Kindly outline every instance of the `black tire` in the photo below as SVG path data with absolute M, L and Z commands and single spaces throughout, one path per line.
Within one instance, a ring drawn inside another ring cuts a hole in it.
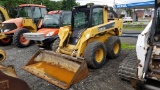
M 137 81 L 136 85 L 135 90 L 146 90 L 144 87 L 144 85 L 141 81 Z
M 7 42 L 2 41 L 5 39 L 1 39 L 0 42 L 0 46 L 6 46 L 11 45 L 12 41 L 13 41 L 12 38 L 4 38 L 7 39 L 11 39 Z
M 47 48 L 46 44 L 43 44 L 42 46 L 37 43 L 39 42 L 35 41 L 33 42 L 40 48 Z
M 103 42 L 96 41 L 94 42 L 92 42 L 88 44 L 84 52 L 84 57 L 86 60 L 88 66 L 92 68 L 99 68 L 100 67 L 105 63 L 106 59 L 106 49 L 105 44 L 101 43 Z M 103 57 L 100 61 L 99 63 L 96 59 L 96 54 L 99 49 L 101 49 L 103 52 Z
M 52 42 L 50 46 L 52 50 L 52 51 L 56 52 L 59 46 L 60 40 L 58 37 L 53 43 Z
M 117 58 L 119 55 L 121 51 L 121 42 L 119 38 L 120 37 L 114 36 L 112 36 L 108 38 L 105 42 L 105 43 L 107 50 L 107 58 L 112 59 Z M 118 48 L 118 50 L 116 49 L 115 51 L 115 48 Z
M 31 40 L 28 40 L 30 41 L 26 44 L 23 44 L 20 40 L 21 35 L 23 35 L 25 33 L 29 33 L 30 31 L 24 28 L 22 28 L 20 29 L 14 33 L 13 37 L 13 41 L 16 46 L 20 48 L 22 48 L 27 47 L 31 45 Z
M 40 48 L 47 48 L 47 46 L 45 45 L 42 46 L 38 45 L 36 45 Z

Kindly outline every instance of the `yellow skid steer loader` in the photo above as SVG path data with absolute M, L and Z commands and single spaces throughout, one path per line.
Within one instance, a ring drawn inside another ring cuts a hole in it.
M 59 39 L 55 40 L 53 44 L 52 49 L 54 52 L 41 50 L 37 52 L 23 69 L 56 85 L 64 89 L 65 89 L 69 88 L 72 84 L 76 83 L 85 78 L 88 74 L 88 69 L 87 65 L 92 68 L 98 68 L 102 66 L 105 62 L 106 61 L 106 57 L 109 58 L 114 58 L 118 57 L 119 54 L 121 49 L 121 45 L 118 35 L 119 37 L 122 33 L 121 29 L 122 27 L 122 20 L 117 19 L 117 15 L 113 10 L 113 9 L 106 6 L 97 5 L 93 6 L 88 5 L 84 6 L 74 7 L 72 11 L 71 26 L 67 26 L 61 27 L 58 36 L 59 34 Z M 112 13 L 115 18 L 113 19 L 108 18 L 108 13 Z

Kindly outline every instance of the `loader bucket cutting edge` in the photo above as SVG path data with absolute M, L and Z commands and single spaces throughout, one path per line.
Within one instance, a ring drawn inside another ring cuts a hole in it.
M 46 80 L 51 83 L 56 85 L 64 89 L 65 89 L 69 88 L 72 84 L 76 83 L 85 78 L 88 74 L 88 70 L 87 65 L 85 61 L 85 60 L 78 59 L 68 56 L 69 55 L 57 54 L 55 53 L 50 51 L 40 50 L 31 58 L 27 65 L 24 66 L 23 69 L 37 76 Z

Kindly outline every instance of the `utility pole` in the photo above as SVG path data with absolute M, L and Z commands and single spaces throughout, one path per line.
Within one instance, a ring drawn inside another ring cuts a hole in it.
M 115 4 L 115 0 L 113 0 L 113 9 L 116 13 Z

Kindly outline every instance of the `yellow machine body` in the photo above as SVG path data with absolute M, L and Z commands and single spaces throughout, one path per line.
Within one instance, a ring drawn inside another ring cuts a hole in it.
M 24 18 L 22 23 L 23 27 L 24 28 L 28 28 L 26 29 L 31 30 L 29 31 L 34 33 L 37 32 L 37 26 L 33 21 L 33 19 L 28 19 Z
M 82 36 L 76 45 L 73 45 L 67 44 L 66 47 L 63 47 L 65 40 L 67 40 L 69 36 L 70 35 L 72 34 L 71 27 L 72 26 L 61 27 L 58 35 L 59 35 L 60 40 L 61 40 L 59 45 L 58 52 L 61 53 L 69 55 L 76 57 L 83 57 L 85 48 L 86 48 L 87 44 L 93 41 L 99 41 L 104 43 L 107 38 L 109 38 L 111 36 L 121 36 L 122 34 L 121 27 L 122 29 L 122 22 L 120 20 L 116 19 L 114 21 L 108 22 L 107 23 L 107 19 L 105 20 L 104 18 L 104 22 L 106 22 L 106 23 L 93 27 L 89 28 L 85 31 L 83 32 Z M 116 23 L 110 28 L 106 29 L 102 31 L 99 31 L 98 28 L 103 26 L 106 25 L 113 24 L 111 23 Z M 106 16 L 105 13 L 104 16 Z M 77 53 L 72 53 L 75 52 Z

